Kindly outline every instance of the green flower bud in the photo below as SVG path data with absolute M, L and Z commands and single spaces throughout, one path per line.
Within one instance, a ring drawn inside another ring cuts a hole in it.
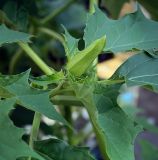
M 80 51 L 73 56 L 69 61 L 67 65 L 67 70 L 72 74 L 76 76 L 81 76 L 90 66 L 99 54 L 101 53 L 105 46 L 106 41 L 106 37 L 105 36 L 103 37 L 99 39 L 98 39 L 91 44 L 86 48 L 84 50 Z

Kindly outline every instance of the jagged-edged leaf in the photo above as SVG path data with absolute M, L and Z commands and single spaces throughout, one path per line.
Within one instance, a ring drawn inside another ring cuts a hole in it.
M 157 147 L 146 140 L 140 140 L 141 148 L 141 153 L 143 160 L 157 160 L 158 158 L 158 147 Z
M 102 84 L 100 87 L 100 85 L 89 82 L 84 84 L 75 83 L 71 85 L 73 86 L 77 97 L 85 106 L 90 116 L 91 121 L 95 130 L 97 138 L 100 139 L 101 146 L 106 148 L 106 157 L 107 157 L 111 160 L 134 160 L 134 141 L 136 136 L 142 129 L 142 127 L 133 123 L 135 122 L 127 116 L 121 109 L 117 104 L 116 99 L 116 98 L 119 93 L 118 87 L 119 88 L 121 84 L 117 85 L 106 85 Z
M 40 154 L 47 160 L 95 160 L 95 159 L 90 153 L 88 149 L 89 148 L 83 147 L 77 147 L 71 146 L 65 142 L 59 139 L 50 139 L 46 140 L 40 141 L 35 142 L 35 150 Z
M 156 58 L 154 58 L 144 52 L 142 52 L 140 53 L 135 55 L 130 58 L 118 68 L 118 69 L 111 78 L 112 79 L 124 79 L 128 86 L 129 85 L 142 85 L 140 86 L 146 85 L 150 85 L 155 89 L 157 90 L 158 86 L 158 59 Z
M 103 114 L 99 114 L 98 118 L 98 122 L 102 130 L 103 134 L 105 138 L 105 144 L 106 142 L 108 156 L 110 157 L 110 160 L 134 160 L 134 141 L 137 135 L 142 129 L 139 125 L 135 125 L 131 119 L 118 107 L 119 108 L 116 107 Z
M 34 87 L 34 84 L 37 88 L 37 86 L 47 88 L 45 87 L 49 87 L 47 86 L 53 84 L 58 84 L 58 82 L 64 79 L 64 77 L 63 72 L 57 72 L 57 73 L 50 75 L 44 75 L 37 77 L 33 77 L 33 76 L 29 78 L 29 79 Z
M 72 57 L 78 50 L 79 52 L 78 47 L 78 42 L 79 40 L 71 36 L 68 31 L 67 31 L 65 27 L 63 27 L 65 32 L 64 37 L 65 41 L 64 48 L 65 46 L 65 51 L 68 58 Z
M 17 75 L 12 75 L 8 76 L 2 75 L 0 77 L 0 88 L 2 89 L 0 92 L 0 96 L 3 97 L 7 96 L 8 97 L 15 97 L 18 103 L 27 108 L 45 115 L 46 116 L 50 118 L 61 122 L 65 124 L 66 124 L 66 122 L 62 116 L 57 112 L 50 101 L 49 96 L 49 92 L 47 91 L 40 90 L 33 88 L 31 88 L 28 82 L 30 71 L 30 70 L 27 71 Z
M 23 134 L 24 134 L 23 129 L 18 128 L 13 125 L 12 121 L 8 118 L 9 111 L 13 109 L 13 106 L 15 102 L 15 99 L 8 99 L 6 100 L 1 100 L 0 103 L 0 160 L 15 160 L 20 157 L 27 157 L 31 156 L 38 159 L 39 160 L 45 160 L 42 157 L 29 148 L 29 146 L 21 139 Z
M 30 35 L 22 32 L 20 32 L 13 30 L 9 29 L 3 24 L 1 25 L 0 26 L 0 36 L 1 34 L 0 39 L 0 46 L 6 43 L 21 42 L 19 41 L 26 42 L 30 42 Z
M 135 13 L 133 13 L 129 14 L 118 20 L 112 20 L 107 17 L 102 11 L 97 8 L 96 7 L 96 11 L 93 15 L 89 15 L 87 19 L 87 22 L 84 35 L 84 38 L 86 46 L 87 46 L 97 39 L 105 35 L 106 35 L 107 44 L 106 45 L 104 49 L 104 51 L 110 51 L 114 52 L 125 51 L 134 49 L 145 50 L 150 49 L 157 48 L 158 44 L 158 32 L 157 30 L 158 26 L 158 22 L 146 19 L 144 15 L 142 13 L 139 7 Z

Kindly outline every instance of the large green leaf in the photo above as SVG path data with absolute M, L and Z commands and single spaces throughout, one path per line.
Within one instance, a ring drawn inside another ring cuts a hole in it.
M 91 121 L 93 125 L 97 138 L 101 140 L 100 141 L 102 148 L 105 147 L 104 154 L 106 151 L 107 157 L 111 160 L 134 160 L 134 142 L 136 135 L 142 130 L 141 126 L 137 125 L 135 125 L 133 121 L 125 114 L 117 104 L 116 100 L 119 93 L 118 87 L 119 89 L 121 84 L 117 85 L 109 85 L 99 84 L 92 82 L 89 81 L 88 83 L 73 83 L 72 85 L 74 88 L 77 97 L 85 106 L 90 116 Z
M 65 41 L 65 44 L 64 45 L 67 57 L 70 58 L 77 52 L 79 51 L 78 48 L 78 41 L 80 40 L 73 38 L 75 37 L 72 37 L 66 29 L 67 28 L 63 27 L 65 31 L 64 37 Z
M 86 46 L 87 46 L 97 39 L 105 35 L 106 35 L 106 38 L 107 42 L 104 51 L 108 51 L 117 52 L 130 50 L 134 49 L 145 50 L 150 49 L 157 48 L 158 44 L 158 33 L 157 29 L 158 27 L 158 23 L 154 21 L 149 20 L 145 18 L 140 9 L 140 8 L 134 13 L 129 14 L 118 20 L 112 20 L 107 17 L 102 11 L 97 8 L 96 7 L 96 11 L 93 15 L 89 15 L 87 19 L 87 22 L 84 35 L 84 38 Z
M 40 154 L 47 160 L 95 160 L 95 159 L 89 152 L 88 148 L 84 147 L 76 147 L 68 145 L 67 143 L 61 140 L 57 139 L 47 139 L 49 140 L 39 141 L 35 142 L 35 150 Z
M 155 89 L 157 90 L 158 88 L 158 59 L 156 58 L 154 58 L 144 52 L 142 52 L 140 53 L 135 55 L 130 58 L 124 63 L 120 66 L 111 78 L 112 79 L 124 79 L 124 80 L 129 86 L 134 85 L 142 85 L 140 86 L 146 85 L 150 85 Z
M 11 111 L 16 100 L 12 99 L 7 99 L 9 100 L 1 100 L 0 103 L 0 160 L 15 160 L 20 157 L 27 157 L 31 156 L 40 160 L 44 160 L 43 158 L 32 150 L 31 150 L 27 144 L 23 142 L 21 138 L 24 133 L 22 129 L 15 127 L 11 121 L 8 116 L 10 109 Z
M 109 111 L 104 113 L 105 114 L 99 114 L 98 118 L 98 122 L 102 130 L 103 134 L 105 138 L 105 144 L 106 142 L 108 156 L 110 157 L 110 160 L 134 160 L 134 141 L 137 135 L 141 130 L 141 127 L 138 125 L 134 125 L 133 121 L 126 115 L 125 114 L 120 108 L 114 108 Z
M 0 96 L 3 97 L 13 97 L 17 100 L 17 104 L 18 103 L 25 107 L 34 111 L 39 112 L 50 118 L 61 122 L 65 124 L 66 124 L 66 122 L 62 116 L 57 112 L 50 101 L 49 96 L 49 92 L 47 91 L 40 90 L 33 88 L 31 88 L 28 82 L 29 74 L 30 74 L 30 70 L 27 71 L 17 75 L 12 75 L 8 76 L 2 75 L 0 77 Z
M 26 42 L 30 42 L 29 37 L 30 39 L 30 35 L 25 33 L 16 31 L 9 29 L 3 24 L 1 25 L 0 26 L 0 36 L 1 34 L 0 39 L 0 46 L 7 43 L 20 42 L 18 41 Z

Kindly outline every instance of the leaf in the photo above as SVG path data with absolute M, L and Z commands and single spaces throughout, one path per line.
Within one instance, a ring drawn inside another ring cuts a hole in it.
M 2 91 L 4 92 L 0 91 L 0 96 L 6 98 L 10 97 L 14 97 L 20 105 L 21 105 L 27 108 L 45 115 L 46 116 L 52 119 L 56 120 L 65 124 L 67 124 L 67 123 L 63 117 L 57 112 L 50 101 L 49 96 L 49 92 L 33 88 L 31 88 L 28 82 L 30 71 L 30 70 L 27 71 L 17 75 L 12 75 L 8 76 L 2 75 L 0 77 L 0 88 L 4 90 Z M 9 97 L 4 97 L 7 95 Z
M 141 127 L 138 125 L 135 126 L 133 122 L 128 118 L 120 108 L 116 108 L 116 107 L 111 110 L 103 114 L 99 114 L 98 118 L 98 122 L 101 128 L 105 138 L 105 144 L 106 142 L 108 156 L 110 157 L 110 160 L 134 160 L 134 141 L 137 135 L 141 130 Z
M 88 112 L 95 131 L 97 139 L 99 139 L 104 155 L 106 152 L 106 158 L 108 158 L 111 160 L 134 160 L 134 141 L 136 137 L 136 136 L 142 129 L 142 127 L 138 125 L 135 125 L 133 121 L 125 114 L 117 104 L 116 100 L 119 93 L 120 84 L 118 85 L 110 85 L 98 84 L 94 82 L 82 83 L 77 82 L 73 82 L 72 85 L 76 94 L 77 98 L 83 103 L 86 108 Z
M 97 8 L 96 7 L 96 11 L 93 15 L 89 15 L 87 19 L 86 27 L 84 31 L 84 38 L 86 46 L 86 47 L 92 43 L 92 42 L 101 37 L 106 35 L 107 44 L 106 45 L 104 49 L 104 51 L 110 51 L 114 52 L 127 51 L 134 49 L 145 50 L 156 48 L 157 48 L 158 44 L 158 33 L 157 29 L 158 27 L 158 23 L 155 21 L 149 20 L 145 18 L 140 9 L 140 8 L 134 13 L 129 14 L 118 20 L 112 20 L 107 17 L 102 11 Z
M 158 88 L 158 59 L 150 56 L 144 52 L 142 52 L 140 53 L 135 55 L 130 58 L 121 65 L 114 74 L 111 78 L 112 79 L 124 79 L 126 84 L 130 86 L 136 85 L 143 86 L 148 85 L 152 86 L 156 91 Z
M 79 52 L 78 47 L 78 42 L 79 40 L 71 36 L 64 26 L 63 27 L 65 32 L 64 36 L 65 40 L 65 44 L 64 45 L 67 57 L 70 58 L 73 56 L 74 56 L 74 55 L 78 50 Z
M 15 102 L 15 100 L 13 99 L 9 99 L 5 100 L 1 100 L 0 103 L 0 160 L 15 160 L 20 157 L 27 157 L 31 156 L 40 160 L 44 160 L 43 158 L 32 150 L 31 150 L 27 144 L 23 142 L 21 138 L 24 133 L 22 129 L 15 127 L 11 121 L 8 116 L 10 110 L 12 109 Z
M 35 142 L 35 150 L 40 154 L 47 160 L 95 160 L 94 158 L 89 152 L 88 148 L 84 147 L 76 147 L 68 145 L 67 143 L 59 139 L 49 139 L 47 140 L 39 141 Z
M 8 43 L 21 42 L 19 41 L 26 42 L 30 42 L 29 38 L 31 37 L 30 35 L 25 33 L 16 31 L 9 29 L 3 24 L 1 25 L 0 26 L 0 36 L 1 34 L 0 39 L 0 46 L 4 44 Z
M 157 147 L 146 140 L 140 140 L 140 142 L 139 142 L 141 145 L 141 152 L 143 153 L 141 153 L 143 160 L 157 160 L 158 158 L 158 147 Z
M 136 135 L 142 130 L 141 126 L 137 125 L 135 125 L 133 121 L 126 115 L 118 105 L 116 101 L 119 93 L 120 83 L 119 85 L 115 85 L 107 86 L 102 85 L 102 89 L 101 92 L 93 95 L 93 100 L 98 111 L 99 112 L 97 122 L 101 130 L 102 134 L 103 137 L 104 135 L 104 142 L 106 146 L 106 150 L 109 158 L 111 159 L 109 160 L 134 160 L 134 141 L 136 137 Z M 98 110 L 102 107 L 102 111 Z
M 61 71 L 54 74 L 50 75 L 43 75 L 38 77 L 34 77 L 32 76 L 28 79 L 31 81 L 31 85 L 36 86 L 34 87 L 40 86 L 38 87 L 48 88 L 48 85 L 54 84 L 58 84 L 58 82 L 64 79 L 63 71 L 62 73 Z M 49 88 L 50 90 L 50 87 Z

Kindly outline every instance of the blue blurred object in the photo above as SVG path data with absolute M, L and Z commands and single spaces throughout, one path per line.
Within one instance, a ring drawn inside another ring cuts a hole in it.
M 91 152 L 94 156 L 96 159 L 97 160 L 103 160 L 103 158 L 102 157 L 98 146 L 94 147 L 91 151 Z

